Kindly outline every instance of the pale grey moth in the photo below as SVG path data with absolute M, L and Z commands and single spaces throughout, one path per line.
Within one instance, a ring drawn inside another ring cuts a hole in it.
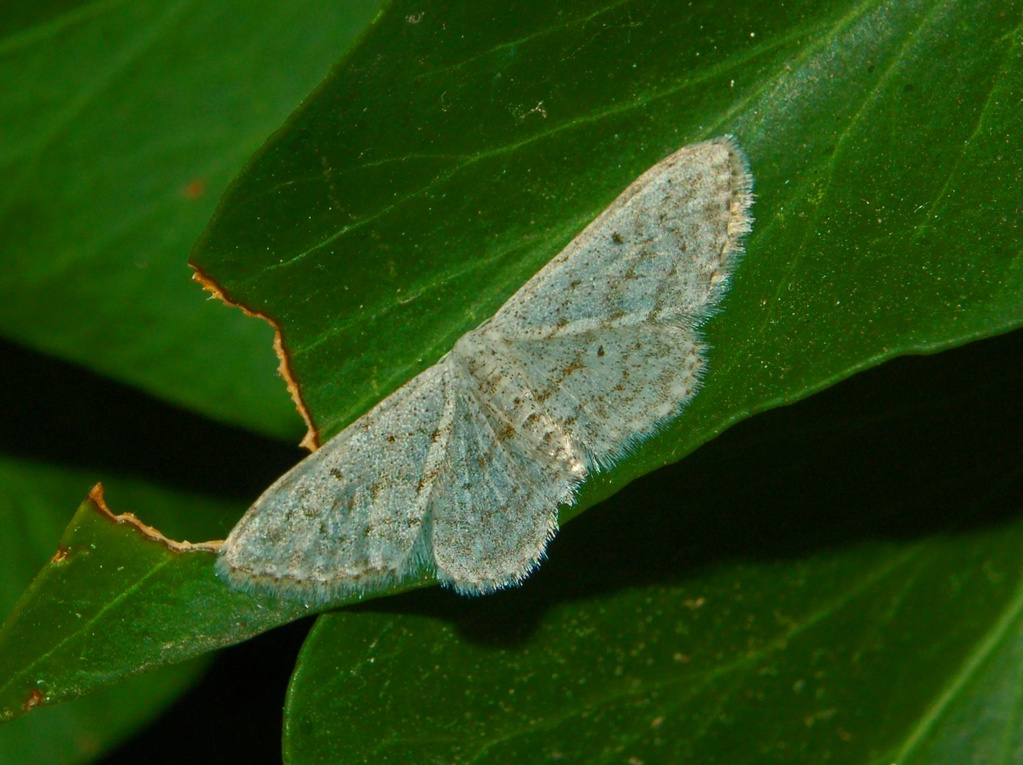
M 317 601 L 355 595 L 427 572 L 461 593 L 482 594 L 522 581 L 536 566 L 557 529 L 558 507 L 572 502 L 577 488 L 591 471 L 606 469 L 682 411 L 699 389 L 706 358 L 699 328 L 721 300 L 751 224 L 752 180 L 744 153 L 731 136 L 685 146 L 644 173 L 560 253 L 507 301 L 494 316 L 460 338 L 449 353 L 376 406 L 273 484 L 247 512 L 223 544 L 217 570 L 235 586 Z

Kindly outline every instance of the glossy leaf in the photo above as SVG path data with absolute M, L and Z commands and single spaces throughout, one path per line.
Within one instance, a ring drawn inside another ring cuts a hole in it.
M 180 664 L 170 665 L 148 673 L 103 686 L 90 695 L 56 706 L 33 709 L 31 714 L 4 724 L 0 729 L 0 762 L 4 765 L 58 765 L 92 762 L 157 717 L 175 698 L 192 685 L 208 666 L 210 656 Z
M 445 352 L 459 335 L 489 315 L 643 169 L 687 141 L 731 130 L 748 149 L 756 182 L 758 222 L 721 314 L 708 325 L 713 373 L 687 414 L 617 467 L 589 483 L 582 501 L 562 514 L 569 518 L 643 473 L 676 460 L 748 414 L 795 400 L 853 373 L 902 353 L 936 350 L 1009 329 L 1023 322 L 1023 276 L 1017 188 L 1023 166 L 1018 98 L 1022 83 L 1013 16 L 1002 2 L 936 4 L 922 1 L 897 4 L 790 4 L 760 16 L 754 9 L 724 13 L 714 1 L 679 8 L 669 3 L 539 5 L 529 14 L 495 3 L 395 4 L 231 187 L 192 259 L 229 297 L 276 322 L 311 421 L 327 437 Z
M 293 439 L 300 423 L 278 381 L 267 327 L 212 304 L 194 283 L 184 260 L 224 188 L 250 154 L 329 71 L 337 57 L 362 29 L 379 3 L 375 0 L 301 2 L 218 0 L 200 3 L 156 1 L 69 3 L 7 0 L 0 27 L 0 163 L 5 179 L 0 195 L 0 231 L 4 267 L 0 273 L 0 333 L 29 346 L 73 361 L 207 415 Z
M 72 698 L 134 673 L 198 656 L 224 644 L 244 639 L 265 628 L 269 618 L 287 622 L 307 612 L 301 604 L 281 603 L 266 597 L 237 597 L 213 574 L 214 545 L 196 546 L 171 542 L 130 515 L 113 516 L 104 503 L 101 489 L 96 488 L 79 509 L 49 561 L 4 622 L 0 635 L 0 721 L 10 719 L 38 706 Z
M 7 765 L 88 762 L 160 712 L 182 690 L 192 684 L 208 663 L 205 658 L 166 667 L 101 689 L 94 695 L 49 709 L 37 709 L 24 718 L 0 727 L 0 763 Z M 7 615 L 40 567 L 53 555 L 71 501 L 89 486 L 90 478 L 85 472 L 0 458 L 0 548 L 5 552 L 0 558 L 0 613 Z M 144 501 L 154 509 L 153 515 L 163 520 L 153 500 L 161 495 L 134 481 L 112 480 L 113 495 L 127 502 Z M 178 507 L 178 520 L 188 515 L 187 508 Z M 190 509 L 201 512 L 204 508 L 193 505 Z M 219 514 L 209 513 L 207 523 Z

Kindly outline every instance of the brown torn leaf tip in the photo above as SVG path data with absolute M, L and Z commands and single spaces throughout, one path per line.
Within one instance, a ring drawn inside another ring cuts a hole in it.
M 88 499 L 99 512 L 113 522 L 119 524 L 126 524 L 132 526 L 147 538 L 160 543 L 175 552 L 205 552 L 218 553 L 222 545 L 222 541 L 218 540 L 199 543 L 191 543 L 186 540 L 180 542 L 167 537 L 155 528 L 144 524 L 132 513 L 113 514 L 105 503 L 103 488 L 101 483 L 97 483 L 89 493 Z
M 24 711 L 28 711 L 43 704 L 45 699 L 43 693 L 37 688 L 33 688 L 30 692 L 28 697 L 23 704 Z
M 227 305 L 238 308 L 248 316 L 261 319 L 270 324 L 274 332 L 274 350 L 279 360 L 278 372 L 286 383 L 287 388 L 296 407 L 306 424 L 307 432 L 300 445 L 314 452 L 320 445 L 319 432 L 312 420 L 311 416 L 302 399 L 299 383 L 292 373 L 290 366 L 289 354 L 284 345 L 282 334 L 279 326 L 273 318 L 228 297 L 218 283 L 191 261 L 190 266 L 194 272 L 192 278 L 214 297 Z

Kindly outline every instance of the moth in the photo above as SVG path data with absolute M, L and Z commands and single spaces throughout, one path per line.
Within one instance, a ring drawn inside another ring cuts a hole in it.
M 459 592 L 479 595 L 521 582 L 537 566 L 558 527 L 558 507 L 572 502 L 580 484 L 595 470 L 605 470 L 679 414 L 699 390 L 707 360 L 699 328 L 721 302 L 751 226 L 752 180 L 745 153 L 730 135 L 683 147 L 642 174 L 558 255 L 523 286 L 492 317 L 459 339 L 449 353 L 369 411 L 274 483 L 251 507 L 223 544 L 216 568 L 233 585 L 317 602 L 357 594 L 426 573 Z

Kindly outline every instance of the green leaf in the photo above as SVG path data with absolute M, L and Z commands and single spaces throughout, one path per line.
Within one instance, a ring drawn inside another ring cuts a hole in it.
M 0 764 L 5 765 L 33 765 L 85 763 L 93 761 L 158 715 L 205 671 L 211 656 L 181 664 L 171 665 L 99 689 L 92 695 L 53 707 L 35 708 L 31 714 L 5 724 L 0 729 Z
M 642 170 L 683 143 L 730 130 L 747 146 L 757 181 L 757 225 L 722 311 L 707 327 L 713 350 L 708 384 L 684 418 L 615 469 L 595 478 L 565 520 L 658 466 L 673 462 L 749 414 L 798 399 L 895 355 L 945 348 L 1019 326 L 1023 317 L 1020 208 L 1020 2 L 790 3 L 768 9 L 711 2 L 660 5 L 648 0 L 618 5 L 537 3 L 525 9 L 484 2 L 392 4 L 334 73 L 235 181 L 193 257 L 232 299 L 276 321 L 310 414 L 323 435 L 330 435 L 447 351 L 460 334 L 488 316 Z M 684 635 L 713 650 L 770 654 L 771 640 L 811 641 L 790 656 L 815 699 L 825 679 L 855 700 L 856 682 L 865 682 L 873 710 L 888 697 L 930 723 L 941 718 L 949 688 L 961 699 L 976 675 L 947 669 L 889 695 L 898 664 L 844 665 L 853 675 L 824 675 L 830 651 L 852 655 L 873 636 L 852 629 L 897 610 L 916 579 L 905 575 L 900 539 L 863 551 L 843 530 L 860 518 L 826 502 L 814 514 L 829 548 L 800 537 L 799 517 L 764 514 L 772 532 L 751 560 L 731 560 L 763 503 L 702 509 L 689 499 L 691 481 L 704 475 L 741 490 L 752 485 L 735 459 L 704 464 L 698 473 L 667 473 L 680 502 L 662 514 L 683 524 L 659 533 L 656 510 L 631 488 L 608 536 L 620 536 L 623 518 L 644 543 L 680 545 L 691 535 L 717 579 L 701 580 L 702 572 L 655 569 L 633 581 L 592 551 L 558 568 L 558 542 L 537 582 L 554 581 L 570 593 L 548 606 L 552 625 L 522 637 L 523 645 L 552 645 L 558 630 L 589 639 L 594 651 L 571 658 L 577 680 L 595 683 L 636 651 L 648 678 L 671 675 L 676 654 L 647 654 L 635 631 L 619 636 L 620 625 L 701 613 L 705 585 L 717 610 Z M 0 637 L 0 679 L 16 673 L 4 703 L 31 689 L 22 668 L 45 669 L 51 699 L 246 636 L 298 613 L 227 590 L 212 577 L 208 553 L 182 555 L 83 509 L 68 534 L 98 551 L 79 560 L 104 571 L 90 613 L 150 632 L 114 653 L 81 629 L 55 651 L 51 640 L 6 660 L 8 650 L 36 640 L 31 594 Z M 1000 645 L 998 625 L 1011 635 L 1016 570 L 983 589 L 984 562 L 1005 563 L 1017 528 L 1001 518 L 994 532 L 949 535 L 947 556 L 922 551 L 923 571 L 970 584 L 973 600 L 942 602 L 944 622 L 913 602 L 885 636 L 932 658 L 950 644 L 949 663 Z M 321 759 L 336 745 L 337 718 L 309 715 L 309 704 L 334 687 L 326 672 L 313 680 L 305 667 L 346 669 L 344 651 L 383 631 L 371 613 L 345 615 L 352 639 L 314 636 L 289 701 L 289 747 L 295 758 Z M 419 631 L 421 618 L 389 615 L 387 628 L 413 637 L 390 645 L 400 665 L 430 656 L 433 636 L 454 664 L 421 664 L 411 691 L 444 705 L 445 673 L 471 680 L 482 665 L 466 632 Z M 730 740 L 772 728 L 783 707 L 754 704 L 772 696 L 759 686 L 737 686 L 701 700 L 721 710 L 709 729 L 727 754 Z M 456 740 L 456 749 L 501 744 L 488 710 L 501 709 L 507 698 L 489 687 L 470 731 L 457 720 L 415 719 L 400 735 Z M 777 728 L 789 750 L 821 761 L 845 734 L 836 723 L 825 737 L 815 715 Z M 533 597 L 528 590 L 456 605 L 476 624 L 517 612 L 507 604 Z M 639 715 L 586 717 L 569 732 L 629 736 Z M 507 670 L 524 683 L 551 669 L 539 648 L 515 656 Z M 425 593 L 411 601 L 450 621 L 447 593 Z M 958 633 L 954 605 L 989 603 L 994 604 Z M 397 713 L 353 731 L 374 747 L 374 725 L 401 726 Z M 62 573 L 46 570 L 34 593 L 57 592 Z M 889 751 L 893 733 L 880 731 L 862 751 Z M 770 563 L 804 577 L 786 592 Z M 722 516 L 732 522 L 700 538 L 698 526 Z M 59 612 L 42 610 L 39 624 L 60 626 Z M 910 541 L 926 549 L 931 538 L 917 526 Z M 804 619 L 805 633 L 785 631 L 785 619 Z M 864 511 L 863 536 L 880 520 Z M 847 456 L 836 448 L 829 463 L 841 467 Z M 761 599 L 758 573 L 775 601 Z M 980 479 L 964 494 L 983 497 Z M 378 686 L 362 702 L 379 705 Z M 602 607 L 620 620 L 602 622 Z M 574 535 L 596 523 L 569 526 Z
M 70 699 L 137 672 L 189 659 L 230 642 L 238 642 L 266 628 L 267 623 L 290 621 L 307 613 L 303 604 L 280 602 L 268 597 L 237 597 L 213 573 L 216 543 L 200 545 L 172 542 L 130 515 L 114 516 L 105 506 L 102 490 L 97 487 L 82 505 L 62 537 L 53 558 L 43 568 L 0 628 L 0 721 L 7 720 L 40 705 Z M 206 500 L 150 491 L 145 507 L 168 503 L 181 508 L 198 505 L 209 520 L 220 518 L 224 509 Z
M 748 421 L 679 464 L 633 484 L 555 539 L 547 565 L 520 590 L 472 601 L 439 591 L 326 614 L 317 621 L 303 648 L 290 687 L 285 715 L 285 762 L 297 764 L 368 762 L 899 763 L 903 765 L 1016 762 L 1023 743 L 1019 714 L 1023 675 L 1023 486 L 1018 462 L 1023 439 L 1023 332 L 935 357 L 899 360 L 807 401 Z
M 0 764 L 87 762 L 160 712 L 176 695 L 190 685 L 209 663 L 204 659 L 171 666 L 101 689 L 94 695 L 59 707 L 33 710 L 33 714 L 0 728 Z M 54 553 L 70 500 L 88 487 L 90 479 L 86 473 L 0 458 L 0 548 L 5 552 L 0 558 L 0 613 L 7 614 L 38 570 Z M 131 481 L 113 480 L 113 494 L 131 501 L 159 496 Z M 68 592 L 54 593 L 55 602 L 66 608 Z M 185 513 L 178 507 L 179 520 Z
M 747 146 L 756 180 L 758 222 L 721 314 L 709 324 L 712 374 L 686 416 L 586 487 L 582 500 L 562 514 L 564 521 L 643 474 L 674 461 L 749 414 L 799 399 L 848 375 L 900 354 L 943 349 L 1023 323 L 1023 245 L 1018 193 L 1023 157 L 1016 94 L 1023 88 L 1014 16 L 1003 2 L 938 4 L 920 1 L 889 5 L 795 3 L 761 16 L 751 9 L 723 14 L 714 1 L 685 7 L 657 3 L 540 5 L 527 14 L 499 3 L 393 4 L 334 74 L 258 155 L 226 195 L 192 259 L 234 301 L 276 322 L 311 421 L 328 437 L 450 349 L 455 339 L 494 311 L 646 167 L 688 141 L 731 130 Z
M 27 345 L 76 362 L 210 416 L 292 439 L 300 423 L 276 376 L 269 328 L 212 304 L 190 278 L 184 260 L 224 188 L 250 154 L 325 74 L 377 8 L 377 0 L 295 2 L 237 0 L 62 3 L 8 0 L 0 27 L 0 165 L 5 179 L 0 194 L 0 234 L 4 257 L 0 280 L 0 333 Z

